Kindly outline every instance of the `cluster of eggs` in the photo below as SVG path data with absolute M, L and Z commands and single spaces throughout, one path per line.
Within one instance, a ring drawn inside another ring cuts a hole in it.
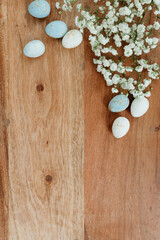
M 149 107 L 149 102 L 147 98 L 143 97 L 142 98 L 138 98 L 134 99 L 132 103 L 131 102 L 130 111 L 132 116 L 136 118 L 143 116 L 147 111 Z M 124 117 L 118 117 L 113 123 L 112 128 L 112 132 L 115 138 L 120 138 L 126 135 L 129 130 L 130 126 L 130 123 L 128 119 Z M 129 104 L 129 100 L 127 96 L 122 94 L 119 94 L 112 99 L 109 104 L 108 107 L 111 112 L 121 112 L 128 108 Z
M 58 38 L 63 38 L 62 40 L 62 44 L 64 48 L 68 48 L 69 49 L 74 48 L 80 45 L 83 39 L 81 32 L 75 29 L 68 31 L 67 24 L 62 21 L 52 21 L 46 26 L 45 31 L 47 35 L 53 38 L 60 39 Z M 42 19 L 43 18 L 47 17 L 50 13 L 51 9 L 49 3 L 45 0 L 35 0 L 29 5 L 28 10 L 28 11 L 33 17 Z M 26 56 L 32 58 L 40 57 L 40 56 L 44 54 L 45 50 L 45 46 L 43 42 L 39 40 L 34 40 L 32 41 L 31 41 L 25 46 L 23 51 Z

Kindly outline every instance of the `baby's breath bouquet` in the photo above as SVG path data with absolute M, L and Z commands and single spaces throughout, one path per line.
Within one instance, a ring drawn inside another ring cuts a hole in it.
M 89 7 L 85 8 L 82 7 L 83 4 L 72 0 L 64 0 L 64 2 L 56 2 L 56 7 L 61 14 L 64 11 L 71 11 L 74 5 L 77 4 L 76 8 L 79 13 L 75 20 L 76 25 L 82 33 L 85 29 L 89 29 L 89 40 L 92 50 L 95 55 L 93 61 L 97 66 L 97 71 L 103 75 L 108 86 L 112 86 L 112 93 L 119 93 L 131 94 L 134 98 L 149 97 L 151 94 L 151 87 L 149 87 L 153 79 L 159 79 L 160 71 L 160 67 L 158 63 L 154 63 L 149 53 L 158 47 L 159 38 L 158 37 L 160 26 L 159 20 L 160 18 L 160 0 L 94 0 L 93 6 L 95 5 L 94 9 Z M 150 18 L 147 17 L 152 15 L 151 23 L 149 23 Z M 149 15 L 152 10 L 153 14 Z

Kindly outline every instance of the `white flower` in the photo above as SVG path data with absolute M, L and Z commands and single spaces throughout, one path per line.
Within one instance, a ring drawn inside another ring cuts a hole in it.
M 151 96 L 151 92 L 149 91 L 148 91 L 143 95 L 146 97 L 150 97 Z
M 135 89 L 134 85 L 132 83 L 128 82 L 127 84 L 127 88 L 128 90 L 132 90 Z
M 114 56 L 118 55 L 118 54 L 117 50 L 112 47 L 109 48 L 111 54 L 112 53 Z
M 117 64 L 116 63 L 112 63 L 110 67 L 111 72 L 112 71 L 116 71 L 117 69 Z
M 134 69 L 138 72 L 142 72 L 143 70 L 143 66 L 138 66 Z
M 127 73 L 128 72 L 133 72 L 133 68 L 128 66 L 126 68 Z
M 103 45 L 105 45 L 109 42 L 109 38 L 104 37 L 103 34 L 100 34 L 98 37 L 99 42 Z
M 117 74 L 115 74 L 112 78 L 113 85 L 114 84 L 118 84 L 120 80 L 120 76 Z
M 62 10 L 65 11 L 69 10 L 68 9 L 68 6 L 65 4 L 62 5 Z
M 156 70 L 156 71 L 160 69 L 160 66 L 156 63 L 154 63 L 153 66 L 154 70 Z
M 148 87 L 151 83 L 151 79 L 144 79 L 143 82 L 145 87 Z
M 125 41 L 129 39 L 131 37 L 128 35 L 124 35 L 122 38 L 123 41 Z
M 145 40 L 147 44 L 148 43 L 150 45 L 152 45 L 153 41 L 153 39 L 152 38 L 148 38 L 148 36 Z
M 109 48 L 106 47 L 106 48 L 101 49 L 102 54 L 103 53 L 107 53 L 110 52 Z
M 111 89 L 112 93 L 118 93 L 119 92 L 118 89 L 114 88 Z
M 159 39 L 155 37 L 152 39 L 152 44 L 156 45 L 158 43 Z
M 118 47 L 121 47 L 122 46 L 122 42 L 120 41 L 115 41 L 115 45 Z
M 141 91 L 143 91 L 145 88 L 146 87 L 142 84 L 138 84 L 138 89 Z
M 95 56 L 99 56 L 97 57 L 101 56 L 101 53 L 99 49 L 95 49 L 97 50 L 94 50 Z
M 98 65 L 97 68 L 97 72 L 101 72 L 103 67 L 101 66 L 103 65 Z
M 145 32 L 145 26 L 143 24 L 139 24 L 141 25 L 138 25 L 137 30 L 137 32 L 141 32 L 141 33 Z
M 128 86 L 127 82 L 123 82 L 121 85 L 122 89 L 126 90 L 128 87 Z
M 78 4 L 77 4 L 76 8 L 78 12 L 80 12 L 82 8 L 82 4 L 80 3 Z
M 61 7 L 60 3 L 58 2 L 56 2 L 55 5 L 57 9 L 60 9 Z
M 122 63 L 119 63 L 118 66 L 117 71 L 120 73 L 124 73 L 125 71 L 125 69 L 122 65 Z
M 129 23 L 120 23 L 119 26 L 119 30 L 124 33 L 126 34 L 130 33 L 131 30 L 128 24 Z
M 106 6 L 110 6 L 111 3 L 108 1 L 106 1 Z
M 149 77 L 153 79 L 157 79 L 158 77 L 158 73 L 154 71 L 149 71 L 148 74 Z
M 140 56 L 142 53 L 142 49 L 140 49 L 140 47 L 135 46 L 134 51 L 135 55 Z
M 141 4 L 144 4 L 142 5 L 146 4 L 150 4 L 152 0 L 141 0 Z
M 126 7 L 121 7 L 119 10 L 119 14 L 123 16 L 124 15 L 130 15 L 131 14 L 131 10 L 129 8 L 125 6 Z
M 119 30 L 118 29 L 117 26 L 112 26 L 111 29 L 112 32 L 115 33 Z
M 126 46 L 123 48 L 125 49 L 124 54 L 126 57 L 130 57 L 133 53 L 132 49 L 130 47 Z
M 110 65 L 109 61 L 108 61 L 106 58 L 103 62 L 104 67 L 109 67 Z

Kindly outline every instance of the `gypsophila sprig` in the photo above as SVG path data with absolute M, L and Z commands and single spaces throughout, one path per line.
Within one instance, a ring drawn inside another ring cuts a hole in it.
M 111 90 L 114 93 L 123 92 L 127 94 L 131 94 L 135 97 L 143 97 L 141 96 L 149 97 L 151 94 L 149 87 L 153 79 L 159 79 L 160 71 L 160 67 L 158 63 L 153 63 L 153 61 L 147 60 L 147 54 L 154 50 L 158 47 L 159 38 L 155 37 L 160 29 L 160 0 L 116 0 L 108 1 L 94 0 L 95 9 L 87 9 L 83 8 L 81 3 L 73 0 L 64 0 L 63 3 L 56 2 L 56 9 L 64 11 L 71 11 L 74 5 L 77 3 L 76 8 L 80 15 L 75 18 L 75 23 L 82 33 L 87 28 L 89 32 L 89 37 L 88 39 L 95 56 L 93 63 L 97 65 L 97 71 L 103 75 L 108 86 L 112 86 Z M 148 24 L 146 16 L 149 11 L 153 11 L 154 18 L 152 24 Z

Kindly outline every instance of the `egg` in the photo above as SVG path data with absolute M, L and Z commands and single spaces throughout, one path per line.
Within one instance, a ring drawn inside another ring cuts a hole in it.
M 74 48 L 80 45 L 83 39 L 83 37 L 81 32 L 75 29 L 73 29 L 66 33 L 67 34 L 63 37 L 62 44 L 64 48 L 68 48 L 69 49 Z
M 130 123 L 128 119 L 124 117 L 118 117 L 113 123 L 112 128 L 112 132 L 115 138 L 121 138 L 126 135 L 129 130 L 130 126 Z
M 39 57 L 44 54 L 45 50 L 45 45 L 39 40 L 32 40 L 34 41 L 30 41 L 24 48 L 23 51 L 25 56 L 32 58 L 36 58 Z
M 46 27 L 45 31 L 47 35 L 53 38 L 61 38 L 65 35 L 67 31 L 67 27 L 66 23 L 65 23 L 62 21 L 54 21 L 50 23 L 46 26 Z
M 149 108 L 149 102 L 147 98 L 143 97 L 142 98 L 138 98 L 134 99 L 131 105 L 130 112 L 131 110 L 131 114 L 132 116 L 138 118 L 136 117 L 140 117 L 146 113 Z
M 109 104 L 108 107 L 111 112 L 120 112 L 125 110 L 129 105 L 129 100 L 127 96 L 122 94 L 121 94 L 119 95 L 118 95 L 113 98 L 112 99 Z
M 44 0 L 36 0 L 32 2 L 31 3 L 28 8 L 28 11 L 33 17 L 38 18 L 43 18 L 47 17 L 50 13 L 50 6 L 48 2 Z

